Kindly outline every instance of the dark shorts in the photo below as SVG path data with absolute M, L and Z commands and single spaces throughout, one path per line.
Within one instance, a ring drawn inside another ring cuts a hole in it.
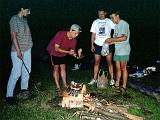
M 67 62 L 67 57 L 66 56 L 62 57 L 52 56 L 52 60 L 54 65 L 66 64 Z
M 102 55 L 101 54 L 102 46 L 100 46 L 96 44 L 94 44 L 95 50 L 94 54 Z M 112 53 L 114 48 L 114 46 L 113 45 L 109 45 L 109 53 Z

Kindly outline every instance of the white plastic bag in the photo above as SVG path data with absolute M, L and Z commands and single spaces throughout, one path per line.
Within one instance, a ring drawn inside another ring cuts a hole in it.
M 107 56 L 109 53 L 109 45 L 106 43 L 104 43 L 102 47 L 101 54 L 103 56 Z

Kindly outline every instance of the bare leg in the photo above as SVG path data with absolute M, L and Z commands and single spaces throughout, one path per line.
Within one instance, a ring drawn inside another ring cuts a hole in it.
M 121 76 L 121 69 L 120 62 L 118 61 L 114 62 L 116 63 L 116 81 L 115 86 L 119 86 L 119 84 Z
M 63 82 L 64 87 L 67 87 L 66 76 L 66 65 L 65 64 L 61 64 L 60 66 L 61 70 L 61 75 Z
M 95 53 L 95 57 L 94 70 L 94 80 L 97 80 L 97 77 L 99 69 L 100 59 L 101 61 L 101 56 L 96 54 Z
M 54 68 L 53 75 L 56 85 L 56 88 L 59 89 L 60 88 L 59 81 L 59 65 L 54 65 L 53 68 Z
M 127 66 L 127 62 L 126 61 L 122 61 L 120 62 L 121 68 L 122 73 L 123 83 L 122 87 L 126 89 L 126 87 L 128 76 Z
M 107 56 L 106 57 L 107 62 L 110 75 L 112 81 L 113 79 L 113 69 L 112 58 L 112 54 L 110 54 Z

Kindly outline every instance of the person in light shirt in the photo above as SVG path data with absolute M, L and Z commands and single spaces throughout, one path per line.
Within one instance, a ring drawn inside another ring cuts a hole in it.
M 129 24 L 125 21 L 120 18 L 120 12 L 118 11 L 113 11 L 111 15 L 110 16 L 112 21 L 116 24 L 115 27 L 114 31 L 113 38 L 110 38 L 106 40 L 106 43 L 109 44 L 115 44 L 115 48 L 114 59 L 116 66 L 116 78 L 115 87 L 117 88 L 117 92 L 127 93 L 126 92 L 126 86 L 128 77 L 127 64 L 127 63 L 129 60 L 130 53 L 131 49 L 129 41 L 130 35 Z M 119 86 L 120 79 L 122 76 L 123 83 L 121 89 Z
M 93 78 L 88 84 L 92 85 L 93 84 L 97 82 L 97 78 L 100 64 L 101 58 L 101 53 L 102 47 L 106 39 L 111 38 L 111 30 L 114 29 L 115 24 L 108 18 L 104 17 L 106 16 L 106 13 L 104 9 L 100 9 L 99 11 L 98 9 L 98 16 L 99 18 L 93 21 L 90 31 L 91 33 L 91 50 L 94 54 L 95 63 L 94 64 L 94 74 Z M 110 75 L 111 81 L 115 81 L 113 79 L 113 71 L 112 56 L 112 52 L 113 50 L 111 46 L 109 48 L 109 55 L 106 56 L 106 60 L 108 64 L 108 67 Z
M 17 14 L 12 16 L 9 22 L 10 28 L 11 38 L 12 44 L 11 49 L 11 53 L 12 67 L 13 65 L 11 72 L 8 82 L 7 87 L 6 102 L 11 105 L 16 103 L 16 101 L 13 94 L 16 86 L 16 84 L 19 78 L 21 77 L 21 91 L 19 92 L 29 97 L 30 95 L 30 93 L 28 89 L 30 75 L 29 74 L 31 71 L 31 50 L 33 45 L 31 33 L 28 23 L 27 17 L 30 13 L 30 8 L 29 10 L 28 6 L 23 5 L 19 7 L 17 11 Z M 28 73 L 25 67 L 25 64 L 28 70 Z M 24 65 L 23 63 L 24 60 Z

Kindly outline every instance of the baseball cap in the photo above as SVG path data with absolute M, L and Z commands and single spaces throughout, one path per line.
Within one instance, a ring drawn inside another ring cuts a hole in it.
M 73 24 L 70 28 L 70 30 L 78 32 L 82 32 L 81 27 L 77 24 Z

